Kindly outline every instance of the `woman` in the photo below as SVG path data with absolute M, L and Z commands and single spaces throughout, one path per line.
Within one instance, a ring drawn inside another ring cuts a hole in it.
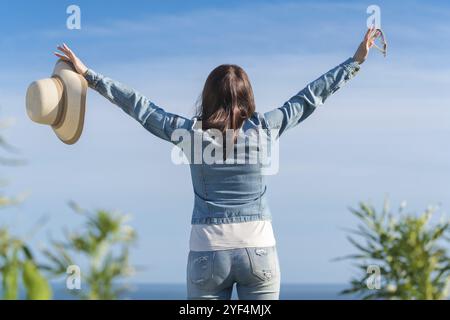
M 230 299 L 235 282 L 239 299 L 278 299 L 280 288 L 280 269 L 271 222 L 271 215 L 266 199 L 266 187 L 261 166 L 232 162 L 212 163 L 195 163 L 189 157 L 195 199 L 194 203 L 187 270 L 187 291 L 189 299 Z M 376 36 L 374 29 L 369 29 L 354 56 L 326 73 L 290 99 L 281 107 L 262 114 L 256 112 L 252 88 L 244 70 L 236 65 L 222 65 L 213 70 L 207 79 L 203 90 L 198 116 L 190 119 L 167 112 L 134 90 L 101 75 L 86 67 L 80 59 L 64 43 L 54 55 L 73 64 L 76 70 L 86 78 L 90 87 L 121 108 L 157 137 L 177 144 L 174 134 L 180 129 L 191 133 L 215 130 L 227 135 L 223 141 L 223 159 L 227 160 L 235 151 L 238 139 L 246 136 L 247 129 L 267 131 L 270 136 L 276 131 L 276 138 L 305 119 L 334 92 L 355 75 L 366 58 Z M 232 132 L 230 141 L 228 131 Z

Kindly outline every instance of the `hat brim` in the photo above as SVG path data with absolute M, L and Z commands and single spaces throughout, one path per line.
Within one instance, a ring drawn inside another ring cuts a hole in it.
M 70 145 L 76 143 L 79 139 L 83 130 L 86 104 L 86 100 L 88 85 L 83 76 L 75 72 L 71 64 L 62 60 L 59 60 L 56 65 L 53 73 L 53 77 L 59 78 L 64 87 L 63 92 L 63 97 L 64 101 L 61 113 L 58 117 L 58 121 L 52 127 L 55 133 L 62 142 Z

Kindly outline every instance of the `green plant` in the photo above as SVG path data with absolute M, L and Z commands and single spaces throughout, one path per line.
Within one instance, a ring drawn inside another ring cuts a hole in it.
M 431 219 L 435 210 L 430 208 L 420 215 L 408 214 L 404 212 L 404 205 L 400 206 L 398 215 L 391 214 L 387 200 L 381 213 L 377 213 L 373 207 L 365 203 L 360 203 L 359 208 L 350 210 L 361 221 L 356 230 L 349 230 L 353 234 L 358 235 L 361 241 L 357 241 L 349 235 L 348 240 L 360 253 L 341 258 L 353 260 L 362 274 L 359 278 L 354 278 L 349 289 L 343 291 L 342 294 L 356 294 L 365 299 L 447 299 L 450 277 L 450 256 L 445 245 L 449 243 L 449 239 L 446 234 L 450 229 L 450 225 L 448 220 L 431 223 Z M 379 289 L 369 289 L 366 282 L 371 276 L 367 269 L 371 266 L 377 266 L 380 271 L 381 285 Z
M 127 223 L 128 216 L 101 210 L 91 213 L 71 203 L 73 209 L 87 217 L 87 221 L 84 226 L 84 230 L 66 233 L 64 241 L 53 241 L 54 252 L 47 250 L 44 253 L 52 263 L 49 269 L 56 275 L 66 274 L 67 267 L 71 265 L 78 265 L 75 261 L 82 256 L 87 260 L 86 268 L 81 267 L 81 277 L 83 282 L 87 283 L 88 291 L 81 290 L 78 294 L 82 299 L 117 299 L 124 290 L 125 286 L 118 286 L 115 281 L 123 277 L 129 276 L 134 270 L 129 263 L 129 248 L 135 240 L 135 232 Z
M 52 295 L 51 287 L 40 271 L 38 266 L 27 244 L 22 239 L 16 238 L 11 236 L 6 228 L 0 228 L 0 272 L 2 276 L 2 284 L 3 298 L 9 300 L 14 300 L 19 298 L 19 290 L 20 278 L 22 275 L 22 282 L 26 291 L 26 298 L 32 300 L 44 300 L 51 299 Z
M 25 238 L 19 238 L 11 235 L 6 226 L 0 226 L 0 266 L 1 286 L 3 298 L 9 300 L 18 299 L 20 284 L 23 284 L 26 294 L 26 299 L 39 300 L 51 299 L 52 295 L 52 291 L 48 282 L 43 276 L 34 258 Z M 15 198 L 6 196 L 0 194 L 0 208 L 3 209 L 15 204 L 22 202 L 24 197 L 23 195 Z M 19 165 L 26 162 L 20 159 L 0 156 L 0 165 Z M 11 153 L 17 153 L 17 149 L 7 143 L 4 138 L 0 135 L 0 148 Z M 8 123 L 4 121 L 0 121 L 0 129 L 7 127 Z M 2 180 L 2 187 L 6 184 Z

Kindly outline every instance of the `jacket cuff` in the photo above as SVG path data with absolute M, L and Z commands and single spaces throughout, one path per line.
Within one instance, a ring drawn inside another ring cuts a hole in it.
M 84 75 L 84 76 L 88 83 L 91 88 L 95 88 L 100 80 L 102 79 L 102 76 L 91 69 L 88 69 Z
M 352 57 L 349 58 L 342 64 L 350 76 L 354 76 L 360 69 L 361 68 L 359 63 Z

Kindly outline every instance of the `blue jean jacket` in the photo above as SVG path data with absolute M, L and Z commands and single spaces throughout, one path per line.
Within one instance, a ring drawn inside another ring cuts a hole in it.
M 190 165 L 194 195 L 194 205 L 191 224 L 216 224 L 264 220 L 271 220 L 271 214 L 266 197 L 267 188 L 261 164 L 237 163 L 194 163 L 191 158 Z M 295 126 L 310 116 L 317 106 L 322 105 L 330 95 L 334 93 L 356 74 L 361 67 L 352 57 L 339 65 L 309 84 L 280 107 L 263 114 L 256 112 L 243 124 L 243 129 L 238 133 L 245 136 L 246 132 L 259 131 L 266 131 L 271 138 L 275 134 L 277 139 L 287 130 Z M 191 119 L 167 112 L 136 91 L 122 84 L 95 72 L 89 68 L 85 75 L 90 87 L 118 106 L 129 115 L 139 122 L 143 127 L 156 136 L 167 141 L 178 144 L 180 140 L 174 138 L 174 133 L 182 130 L 193 134 L 199 130 L 199 119 L 195 117 Z M 246 153 L 250 152 L 245 148 Z

